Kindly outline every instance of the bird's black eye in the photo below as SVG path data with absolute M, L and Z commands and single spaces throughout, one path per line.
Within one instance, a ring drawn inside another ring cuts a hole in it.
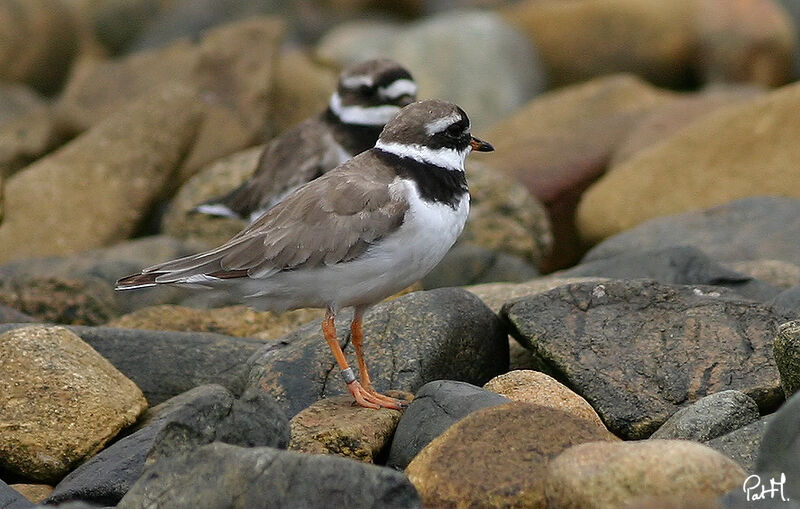
M 367 85 L 363 85 L 359 88 L 359 92 L 362 96 L 367 97 L 373 96 L 375 92 L 375 88 Z
M 447 128 L 445 132 L 447 136 L 455 138 L 459 137 L 463 134 L 464 130 L 462 126 L 458 124 L 453 124 Z

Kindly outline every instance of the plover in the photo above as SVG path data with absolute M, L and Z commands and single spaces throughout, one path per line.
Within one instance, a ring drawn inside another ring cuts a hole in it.
M 331 96 L 328 108 L 320 114 L 303 122 L 276 138 L 265 147 L 254 174 L 240 186 L 227 194 L 197 206 L 194 211 L 206 214 L 253 220 L 279 201 L 295 188 L 318 177 L 358 154 L 373 147 L 383 127 L 402 108 L 416 99 L 417 86 L 410 73 L 398 63 L 388 59 L 375 59 L 356 64 L 343 71 L 339 77 L 337 89 Z
M 468 215 L 470 199 L 463 165 L 469 151 L 492 151 L 491 145 L 471 136 L 468 115 L 455 104 L 436 100 L 413 102 L 387 123 L 374 147 L 296 190 L 226 243 L 209 251 L 159 264 L 117 281 L 117 291 L 166 284 L 222 287 L 264 309 L 283 310 L 310 306 L 327 309 L 321 328 L 349 390 L 360 406 L 401 408 L 403 402 L 378 393 L 372 386 L 362 352 L 362 317 L 368 307 L 417 281 L 437 265 L 463 230 Z M 361 380 L 359 384 L 340 347 L 333 322 L 337 311 L 350 306 L 356 310 L 350 328 Z

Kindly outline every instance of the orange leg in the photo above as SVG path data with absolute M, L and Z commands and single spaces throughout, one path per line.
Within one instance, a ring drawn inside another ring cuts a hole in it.
M 322 328 L 324 336 L 329 346 L 340 369 L 349 391 L 358 405 L 365 407 L 376 409 L 383 407 L 388 407 L 385 403 L 364 388 L 357 382 L 353 373 L 338 342 L 336 334 L 334 319 L 334 314 L 331 310 L 327 310 L 325 318 L 322 323 Z
M 368 371 L 363 355 L 363 339 L 362 318 L 364 309 L 357 307 L 351 325 L 351 340 L 353 344 L 357 359 L 361 380 L 362 387 L 380 401 L 381 406 L 394 409 L 401 409 L 407 406 L 407 402 L 386 396 L 377 392 L 372 386 Z

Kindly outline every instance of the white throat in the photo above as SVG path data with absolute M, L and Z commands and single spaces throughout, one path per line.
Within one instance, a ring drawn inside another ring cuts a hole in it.
M 343 106 L 338 92 L 335 92 L 330 99 L 329 105 L 332 112 L 345 124 L 383 126 L 399 112 L 400 107 L 392 105 L 386 105 L 367 107 L 355 105 Z
M 413 159 L 419 162 L 430 164 L 449 170 L 456 171 L 465 171 L 464 166 L 466 157 L 471 150 L 470 145 L 462 151 L 449 148 L 432 149 L 428 147 L 417 144 L 405 144 L 394 142 L 385 142 L 379 139 L 374 147 L 401 157 L 405 157 Z

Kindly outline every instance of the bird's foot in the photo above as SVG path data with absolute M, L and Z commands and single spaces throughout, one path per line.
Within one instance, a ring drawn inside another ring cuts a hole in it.
M 407 402 L 380 394 L 372 388 L 368 389 L 364 388 L 359 382 L 355 381 L 347 384 L 349 391 L 359 406 L 376 409 L 383 408 L 398 410 L 402 410 L 408 406 Z

